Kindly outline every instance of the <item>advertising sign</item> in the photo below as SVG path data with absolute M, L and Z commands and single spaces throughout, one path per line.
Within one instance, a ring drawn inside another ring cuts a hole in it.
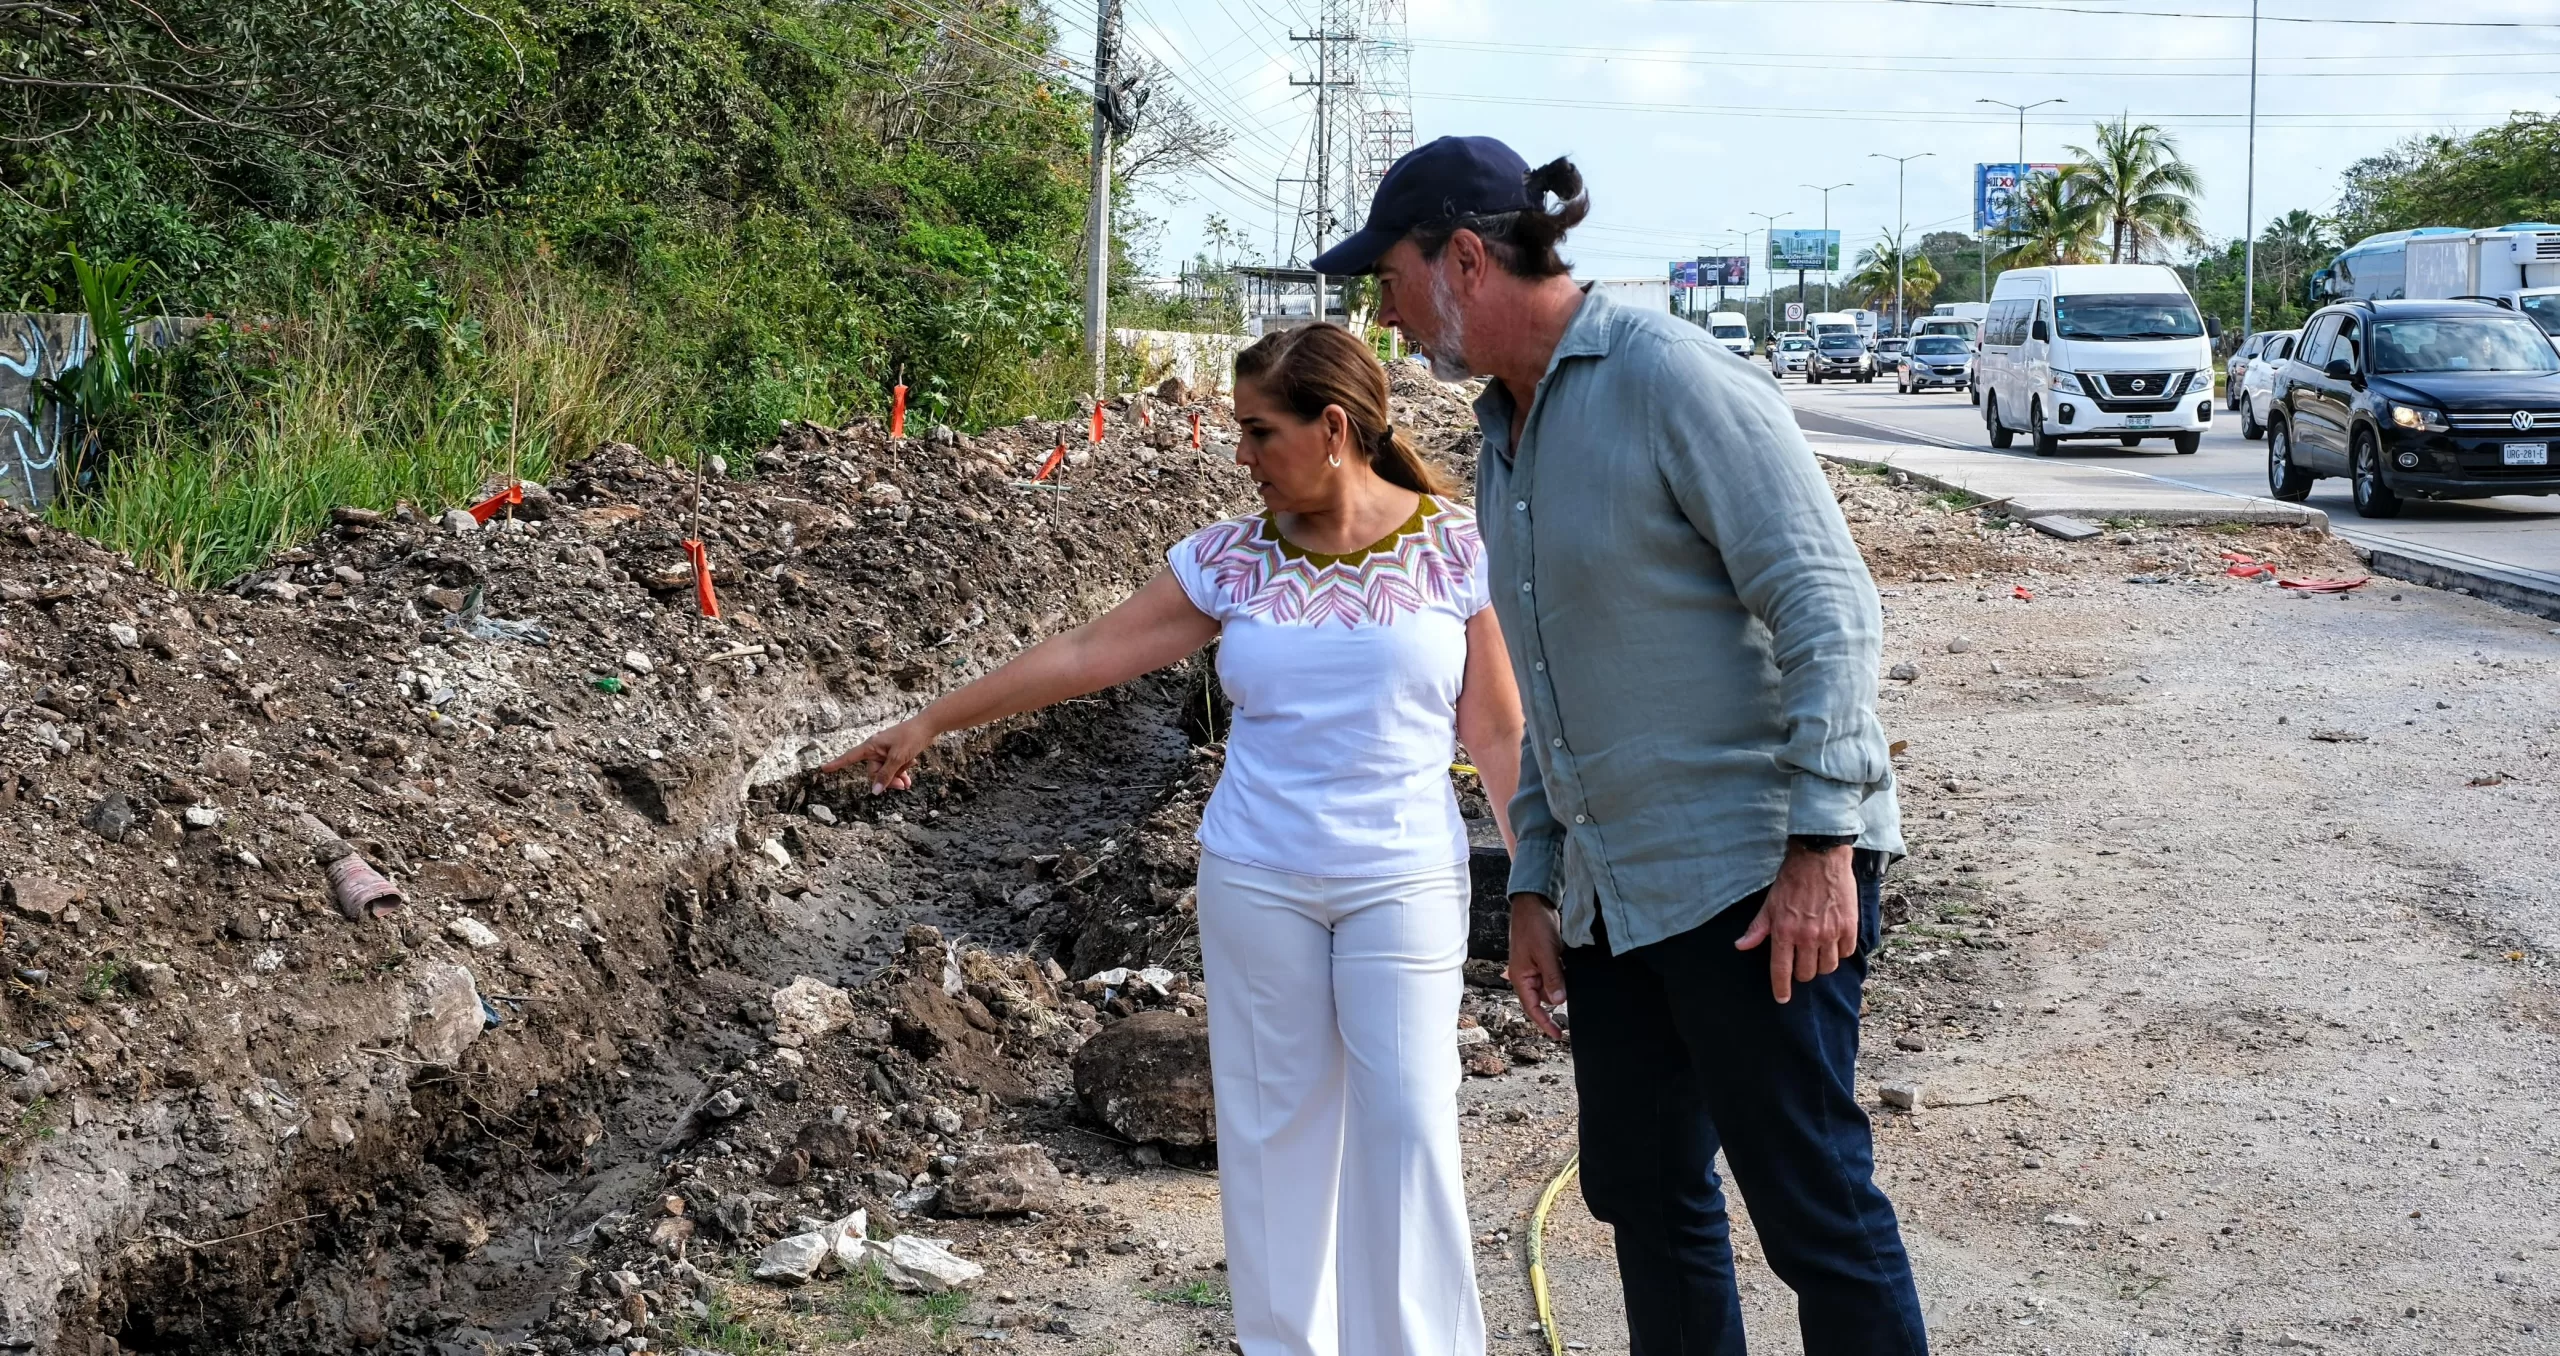
M 2050 163 L 2020 164 L 1977 164 L 1974 215 L 1974 228 L 1977 233 L 1997 233 L 2007 230 L 2012 199 L 2027 175 L 2059 173 L 2062 166 Z
M 1700 284 L 1704 286 L 1748 287 L 1749 257 L 1745 255 L 1705 257 L 1698 260 Z
M 1779 270 L 1830 270 L 1838 267 L 1842 235 L 1838 230 L 1786 229 L 1769 232 L 1770 267 Z

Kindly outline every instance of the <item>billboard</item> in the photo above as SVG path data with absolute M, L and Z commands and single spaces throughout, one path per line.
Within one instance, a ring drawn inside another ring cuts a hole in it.
M 1769 231 L 1769 266 L 1775 270 L 1832 270 L 1838 267 L 1842 232 L 1835 230 L 1785 229 Z
M 2050 163 L 2021 164 L 2020 163 L 1977 164 L 1974 212 L 1974 230 L 1978 233 L 1998 233 L 2007 229 L 2011 200 L 2026 176 L 2059 173 L 2063 166 Z
M 1705 257 L 1697 260 L 1701 286 L 1749 287 L 1749 259 L 1747 255 Z

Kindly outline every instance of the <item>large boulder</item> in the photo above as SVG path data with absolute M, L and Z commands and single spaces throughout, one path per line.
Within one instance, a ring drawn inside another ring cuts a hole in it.
M 480 1037 L 485 1025 L 485 1011 L 471 972 L 455 964 L 433 964 L 420 968 L 413 999 L 410 1041 L 420 1058 L 430 1065 L 455 1068 L 465 1051 Z
M 1151 1010 L 1128 1017 L 1096 1034 L 1076 1053 L 1073 1070 L 1076 1089 L 1089 1113 L 1125 1139 L 1189 1147 L 1215 1143 L 1215 1113 L 1206 1019 L 1177 1011 Z
M 945 1213 L 964 1216 L 1007 1215 L 1058 1211 L 1063 1197 L 1063 1181 L 1046 1150 L 1036 1144 L 995 1147 L 970 1155 L 955 1166 L 942 1188 L 941 1201 Z

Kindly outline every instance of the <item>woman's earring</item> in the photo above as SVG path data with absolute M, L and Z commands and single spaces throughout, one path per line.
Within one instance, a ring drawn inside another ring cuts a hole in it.
M 1342 465 L 1342 461 L 1338 453 L 1329 453 L 1327 459 L 1328 465 L 1333 467 L 1338 468 Z

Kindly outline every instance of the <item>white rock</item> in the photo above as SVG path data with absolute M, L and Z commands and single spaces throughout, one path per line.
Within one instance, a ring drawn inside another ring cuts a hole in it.
M 459 536 L 474 533 L 480 530 L 481 524 L 467 509 L 453 508 L 445 511 L 439 518 L 439 525 L 449 535 Z
M 1922 1100 L 1922 1086 L 1916 1083 L 1887 1083 L 1879 1086 L 1880 1099 L 1886 1106 L 1905 1111 L 1918 1110 Z
M 2081 1230 L 2091 1227 L 2091 1221 L 2077 1215 L 2064 1212 L 2055 1212 L 2043 1217 L 2042 1223 L 2048 1226 L 2071 1230 Z
M 482 1033 L 486 1020 L 473 976 L 461 966 L 446 964 L 425 966 L 419 971 L 410 1041 L 422 1059 L 433 1065 L 452 1066 Z
M 221 819 L 220 811 L 212 805 L 201 805 L 189 806 L 183 813 L 182 818 L 187 828 L 198 830 L 210 830 L 220 825 Z
M 1460 1027 L 1456 1029 L 1455 1038 L 1456 1045 L 1461 1048 L 1488 1043 L 1492 1040 L 1491 1033 L 1480 1027 Z
M 814 821 L 826 825 L 833 825 L 837 823 L 837 817 L 829 807 L 821 803 L 813 803 L 806 808 L 807 816 Z
M 878 1261 L 884 1276 L 894 1288 L 937 1293 L 970 1285 L 983 1275 L 983 1267 L 951 1254 L 943 1243 L 913 1235 L 901 1235 L 885 1242 L 870 1241 L 863 1250 L 870 1259 Z
M 134 649 L 140 646 L 140 637 L 136 628 L 124 623 L 118 622 L 109 624 L 106 629 L 111 640 L 115 647 L 121 649 Z
M 753 1272 L 754 1279 L 793 1285 L 803 1284 L 815 1278 L 834 1253 L 834 1244 L 821 1233 L 811 1232 L 787 1236 L 770 1245 L 759 1258 Z
M 854 999 L 845 991 L 808 976 L 799 976 L 788 986 L 775 992 L 772 1002 L 778 1032 L 798 1036 L 804 1043 L 826 1035 L 851 1023 L 858 1014 Z
M 791 866 L 793 860 L 788 850 L 777 838 L 765 838 L 759 844 L 759 852 L 778 868 L 787 869 Z
M 446 932 L 456 940 L 476 949 L 488 949 L 501 945 L 501 939 L 497 933 L 479 920 L 466 916 L 453 919 L 446 924 Z
M 867 1211 L 858 1210 L 823 1227 L 819 1232 L 829 1245 L 831 1259 L 836 1268 L 849 1272 L 861 1267 L 868 1240 Z
M 527 863 L 537 866 L 548 866 L 554 862 L 555 856 L 550 850 L 539 844 L 528 842 L 521 847 L 521 855 Z
M 1959 654 L 1969 652 L 1974 646 L 1974 642 L 1968 637 L 1959 635 L 1950 640 L 1946 646 L 1946 652 L 1950 654 Z
M 633 649 L 625 652 L 621 657 L 621 662 L 624 668 L 636 674 L 648 675 L 654 671 L 654 663 L 646 653 L 637 649 Z

